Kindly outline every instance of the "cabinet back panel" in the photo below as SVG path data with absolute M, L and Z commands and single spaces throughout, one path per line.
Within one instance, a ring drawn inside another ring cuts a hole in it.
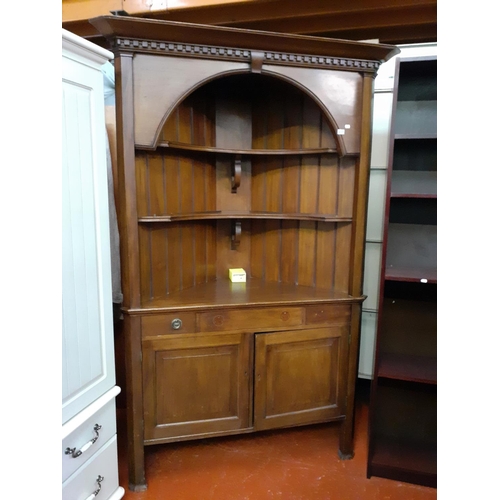
M 177 156 L 169 155 L 147 154 L 136 155 L 137 208 L 139 217 L 157 215 L 155 216 L 208 211 L 216 211 L 216 169 L 213 155 L 204 154 L 182 155 Z
M 382 310 L 380 342 L 379 348 L 381 352 L 388 353 L 436 357 L 437 341 L 437 302 L 423 301 L 415 301 L 400 299 L 386 299 L 383 303 Z
M 216 279 L 216 259 L 217 255 L 216 244 L 216 223 L 203 221 L 192 224 L 170 223 L 139 227 L 140 268 L 141 272 L 141 296 L 144 301 L 164 297 L 171 293 Z
M 394 144 L 393 170 L 435 171 L 437 170 L 437 139 L 397 139 Z
M 181 142 L 202 146 L 215 146 L 216 126 L 215 122 L 216 110 L 215 102 L 213 92 L 209 86 L 204 86 L 199 89 L 181 102 L 168 118 L 160 134 L 159 141 L 162 142 L 168 141 Z
M 373 434 L 403 441 L 409 441 L 423 443 L 436 443 L 437 421 L 436 386 L 421 385 L 394 381 L 379 382 L 377 389 L 377 397 L 379 401 L 374 415 Z
M 349 272 L 349 266 L 345 263 L 350 261 L 351 224 L 341 223 L 340 224 L 308 221 L 296 221 L 252 220 L 251 225 L 252 239 L 251 244 L 250 267 L 251 276 L 261 278 L 266 281 L 280 281 L 284 283 L 308 286 L 315 286 L 326 289 L 334 288 L 339 291 L 348 292 Z

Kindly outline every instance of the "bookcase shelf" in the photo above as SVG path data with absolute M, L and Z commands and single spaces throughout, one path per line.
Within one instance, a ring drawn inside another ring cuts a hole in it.
M 373 475 L 435 487 L 437 483 L 436 455 L 437 331 L 437 59 L 432 57 L 406 59 L 401 58 L 396 61 L 395 83 L 382 259 L 374 377 L 371 386 L 367 477 Z

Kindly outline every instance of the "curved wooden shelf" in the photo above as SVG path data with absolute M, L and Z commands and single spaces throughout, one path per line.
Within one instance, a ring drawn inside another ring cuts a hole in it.
M 167 141 L 159 143 L 156 149 L 166 149 L 204 153 L 251 156 L 281 156 L 304 155 L 332 154 L 336 154 L 338 150 L 331 148 L 316 148 L 294 149 L 233 149 L 204 146 Z M 140 150 L 150 151 L 144 148 L 136 148 Z
M 333 214 L 284 213 L 262 212 L 246 212 L 218 211 L 216 212 L 206 212 L 179 214 L 175 214 L 159 216 L 145 216 L 138 219 L 138 223 L 164 223 L 180 221 L 223 219 L 262 219 L 295 220 L 304 220 L 326 222 L 352 222 L 352 218 L 348 217 L 340 217 Z
M 228 307 L 245 307 L 283 305 L 299 305 L 337 302 L 343 304 L 361 303 L 366 297 L 362 296 L 352 296 L 347 293 L 333 290 L 276 282 L 267 282 L 260 279 L 249 277 L 245 283 L 233 283 L 227 278 L 219 279 L 200 284 L 171 293 L 165 297 L 144 300 L 139 309 L 130 309 L 126 312 L 130 314 L 166 311 L 170 309 L 182 309 L 191 310 Z

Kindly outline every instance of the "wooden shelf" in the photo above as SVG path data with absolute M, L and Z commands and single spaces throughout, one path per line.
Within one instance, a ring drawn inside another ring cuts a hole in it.
M 386 205 L 379 301 L 375 366 L 370 405 L 370 439 L 367 474 L 432 487 L 437 486 L 437 262 L 437 106 L 436 58 L 413 58 L 412 63 L 402 58 L 396 62 L 390 147 L 391 151 L 387 176 Z
M 187 151 L 204 153 L 232 155 L 255 156 L 261 156 L 308 155 L 331 154 L 335 154 L 338 152 L 333 148 L 316 148 L 294 149 L 234 149 L 204 146 L 173 142 L 167 141 L 169 142 L 162 142 L 157 145 L 157 149 L 166 149 L 182 151 Z
M 427 283 L 437 283 L 437 269 L 435 268 L 416 267 L 388 266 L 385 271 L 385 279 L 392 281 L 416 282 Z
M 438 135 L 434 133 L 428 134 L 406 133 L 408 134 L 395 134 L 394 137 L 395 140 L 420 140 L 424 139 L 429 140 L 436 140 Z
M 142 309 L 136 311 L 132 310 L 128 312 L 142 312 L 175 309 L 195 309 L 211 307 L 243 307 L 275 305 L 300 305 L 310 303 L 316 303 L 337 301 L 346 303 L 361 302 L 365 297 L 354 297 L 342 292 L 297 285 L 292 285 L 275 282 L 265 282 L 257 278 L 247 278 L 247 283 L 233 283 L 228 279 L 220 279 L 201 284 L 176 292 L 171 293 L 166 297 L 142 301 Z
M 288 213 L 256 212 L 239 212 L 217 211 L 215 212 L 206 212 L 182 214 L 176 214 L 161 216 L 145 216 L 138 219 L 139 223 L 164 223 L 180 221 L 206 220 L 217 219 L 267 219 L 290 220 L 304 220 L 326 222 L 351 222 L 353 218 L 345 217 L 341 217 L 331 214 L 324 214 Z
M 437 360 L 435 357 L 410 355 L 389 353 L 380 353 L 378 376 L 391 379 L 430 384 L 437 384 Z
M 369 467 L 371 474 L 381 477 L 434 487 L 436 487 L 437 481 L 437 459 L 436 444 L 426 444 L 401 441 L 388 438 L 379 437 L 374 439 L 373 452 Z
M 437 171 L 418 171 L 402 170 L 400 171 L 393 171 L 391 181 L 391 198 L 437 198 Z

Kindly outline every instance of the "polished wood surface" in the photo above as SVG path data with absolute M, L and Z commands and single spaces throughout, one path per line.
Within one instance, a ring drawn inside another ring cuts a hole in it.
M 272 333 L 255 335 L 255 392 L 254 425 L 256 430 L 285 427 L 318 421 L 326 421 L 345 415 L 345 385 L 341 382 L 345 379 L 347 364 L 347 344 L 348 326 Z
M 145 442 L 163 442 L 171 438 L 186 436 L 193 438 L 202 435 L 247 428 L 250 423 L 250 381 L 252 373 L 250 358 L 251 348 L 250 334 L 240 333 L 234 333 L 227 335 L 186 335 L 171 337 L 167 340 L 143 340 L 144 424 Z
M 130 381 L 130 488 L 145 488 L 144 445 L 239 433 L 332 420 L 341 420 L 339 449 L 342 458 L 352 458 L 354 392 L 360 328 L 369 161 L 373 78 L 378 65 L 396 51 L 395 47 L 163 22 L 107 17 L 91 21 L 109 38 L 116 52 L 120 97 L 117 101 L 120 221 L 124 228 L 122 242 L 125 268 L 123 313 L 128 319 L 128 374 Z M 241 268 L 248 274 L 246 283 L 232 283 L 228 278 L 228 268 Z
M 109 0 L 97 2 L 96 0 L 63 0 L 63 27 L 83 36 L 98 37 L 98 32 L 86 20 L 99 15 L 105 15 L 114 10 L 124 10 L 130 15 L 156 19 L 230 26 L 309 35 L 313 34 L 327 37 L 357 40 L 377 39 L 384 43 L 399 44 L 430 42 L 437 40 L 437 0 L 343 0 L 335 2 L 326 2 L 322 0 L 312 0 L 306 3 L 289 0 L 256 0 L 233 2 L 190 0 L 168 5 L 166 9 L 155 3 L 146 7 L 144 0 Z

